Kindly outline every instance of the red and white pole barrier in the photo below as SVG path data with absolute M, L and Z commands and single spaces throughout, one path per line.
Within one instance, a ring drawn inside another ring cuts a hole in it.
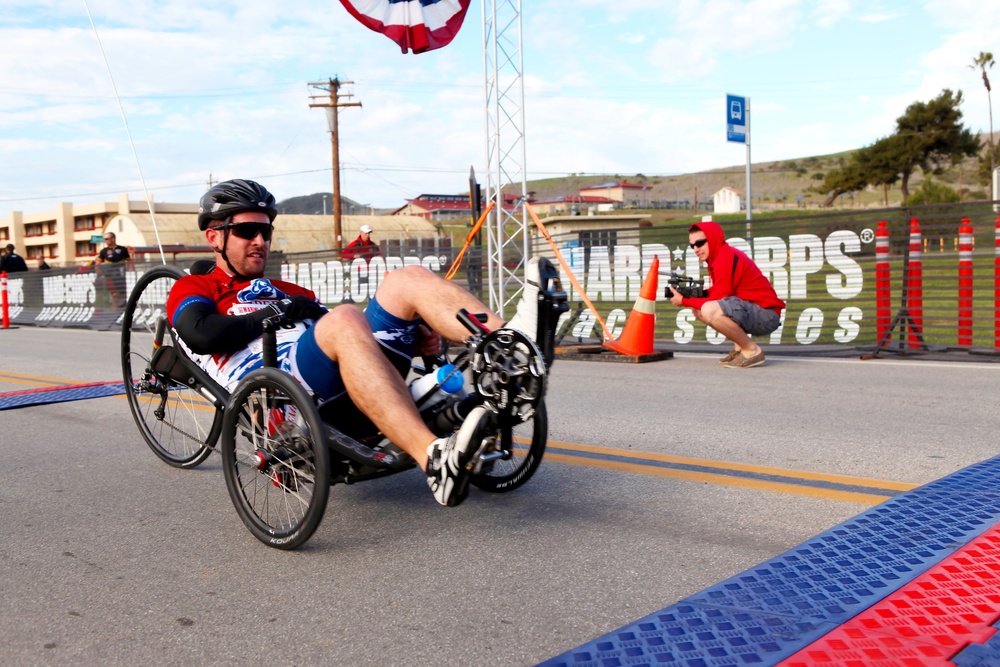
M 891 290 L 889 256 L 889 233 L 886 221 L 878 221 L 877 226 L 876 236 L 875 264 L 876 286 L 876 340 L 881 341 L 883 336 L 888 331 L 891 320 Z
M 957 342 L 958 346 L 972 347 L 973 329 L 973 230 L 970 218 L 963 218 L 958 230 L 959 264 L 958 295 L 958 321 Z
M 910 237 L 908 266 L 907 307 L 913 328 L 917 331 L 910 330 L 909 339 L 909 348 L 921 348 L 922 326 L 922 234 L 918 219 L 913 217 L 910 222 Z
M 0 272 L 0 289 L 2 305 L 2 328 L 6 329 L 10 327 L 9 308 L 8 283 L 8 276 L 6 271 Z
M 1000 351 L 1000 217 L 998 217 L 995 226 L 995 328 L 995 348 Z

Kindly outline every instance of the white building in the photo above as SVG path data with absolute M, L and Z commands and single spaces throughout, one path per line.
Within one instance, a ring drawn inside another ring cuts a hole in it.
M 742 193 L 732 187 L 726 186 L 716 192 L 713 196 L 715 213 L 739 213 L 741 210 L 741 203 Z

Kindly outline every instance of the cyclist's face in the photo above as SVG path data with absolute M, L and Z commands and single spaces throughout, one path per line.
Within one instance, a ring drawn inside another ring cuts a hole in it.
M 249 277 L 261 277 L 264 273 L 264 269 L 269 251 L 269 242 L 265 242 L 262 235 L 258 233 L 253 239 L 243 239 L 230 231 L 227 241 L 224 230 L 208 229 L 208 241 L 215 249 L 222 249 L 224 241 L 226 243 L 225 250 L 229 261 L 239 274 Z M 253 223 L 271 223 L 265 212 L 250 211 L 234 214 L 230 220 L 230 224 Z M 228 271 L 226 264 L 220 255 L 216 256 L 218 268 Z

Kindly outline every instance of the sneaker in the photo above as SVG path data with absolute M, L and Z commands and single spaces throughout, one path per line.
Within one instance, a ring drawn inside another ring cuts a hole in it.
M 759 353 L 751 357 L 747 357 L 740 354 L 733 360 L 724 364 L 724 367 L 729 368 L 751 368 L 763 364 L 765 360 L 765 354 L 762 349 Z
M 537 343 L 538 315 L 538 298 L 541 287 L 541 274 L 539 268 L 540 257 L 532 257 L 525 265 L 525 282 L 521 298 L 517 305 L 515 315 L 506 323 L 505 327 L 520 331 Z
M 428 448 L 427 482 L 436 500 L 442 505 L 452 507 L 459 505 L 467 497 L 469 480 L 475 469 L 476 455 L 480 439 L 479 423 L 486 408 L 479 407 L 471 411 L 464 421 L 461 428 L 447 437 L 434 440 Z
M 724 365 L 729 363 L 735 360 L 740 354 L 739 350 L 733 349 L 723 358 L 718 361 Z

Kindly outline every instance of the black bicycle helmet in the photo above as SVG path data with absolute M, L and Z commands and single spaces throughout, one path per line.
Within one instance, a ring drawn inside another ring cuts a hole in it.
M 264 211 L 272 224 L 277 214 L 276 200 L 268 190 L 256 182 L 242 179 L 234 179 L 219 183 L 206 192 L 200 200 L 198 219 L 199 227 L 202 231 L 208 229 L 212 221 L 223 220 L 237 213 L 249 211 Z

